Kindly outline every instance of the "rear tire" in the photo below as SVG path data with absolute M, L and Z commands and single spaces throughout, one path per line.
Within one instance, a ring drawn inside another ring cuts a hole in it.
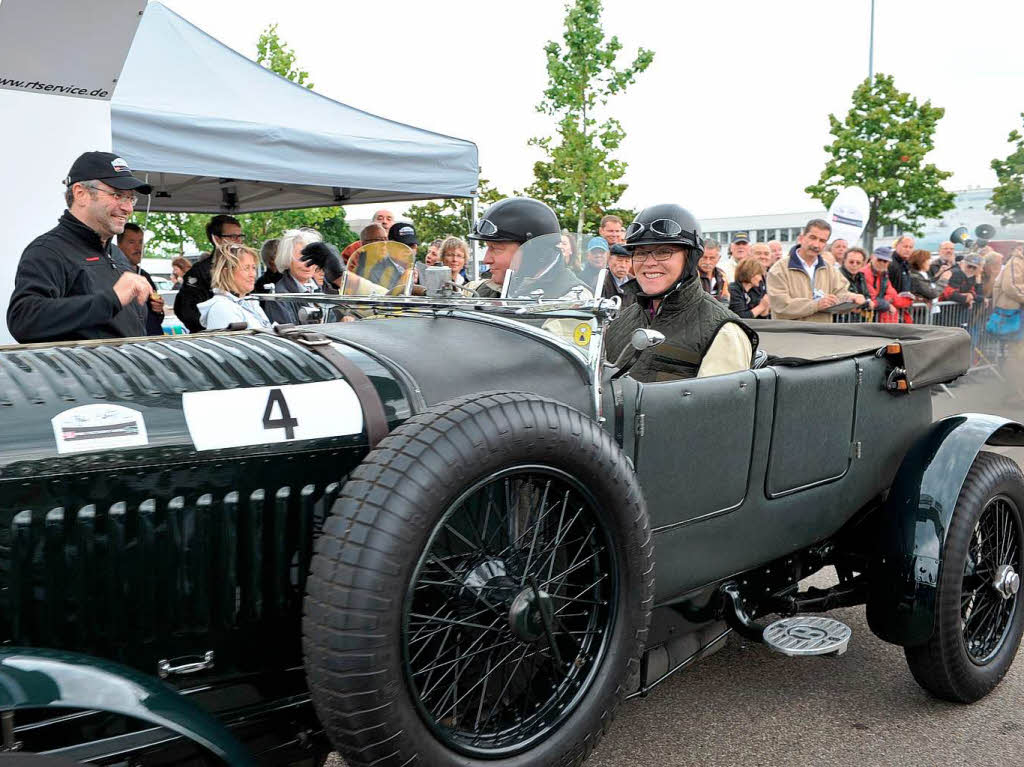
M 978 455 L 965 480 L 954 510 L 943 550 L 933 633 L 923 645 L 905 648 L 905 655 L 916 682 L 937 697 L 954 702 L 971 703 L 987 695 L 1004 677 L 1016 654 L 1024 627 L 1024 611 L 1018 591 L 1004 597 L 1009 588 L 1005 586 L 1006 567 L 1021 576 L 1021 556 L 1024 549 L 1024 476 L 1015 462 L 1005 456 L 984 451 Z M 996 584 L 1004 584 L 1002 593 Z
M 330 737 L 349 764 L 520 767 L 542 764 L 577 765 L 585 759 L 608 727 L 643 654 L 654 593 L 652 539 L 645 505 L 635 474 L 613 441 L 592 419 L 564 405 L 529 393 L 476 395 L 444 403 L 406 421 L 379 444 L 350 476 L 319 537 L 307 589 L 303 627 L 307 677 L 315 706 Z

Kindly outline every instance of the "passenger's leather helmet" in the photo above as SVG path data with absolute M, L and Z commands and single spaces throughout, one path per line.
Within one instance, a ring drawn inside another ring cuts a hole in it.
M 560 228 L 557 217 L 550 207 L 534 198 L 514 197 L 502 200 L 492 205 L 475 225 L 468 239 L 480 241 L 509 241 L 523 243 L 542 235 L 559 234 Z
M 693 214 L 681 206 L 669 203 L 650 206 L 643 209 L 626 229 L 626 240 L 625 247 L 630 250 L 641 245 L 672 244 L 684 245 L 691 249 L 691 257 L 695 251 L 697 260 L 704 252 L 704 243 L 699 224 Z
M 632 253 L 635 247 L 664 244 L 683 245 L 689 250 L 680 279 L 673 288 L 695 277 L 697 273 L 697 264 L 704 252 L 704 242 L 699 224 L 693 214 L 679 205 L 669 203 L 645 207 L 627 228 L 625 247 Z M 660 297 L 670 291 L 665 291 L 648 297 Z

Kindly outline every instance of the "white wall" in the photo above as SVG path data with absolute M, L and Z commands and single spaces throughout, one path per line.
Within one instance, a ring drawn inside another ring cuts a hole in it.
M 6 315 L 18 261 L 25 246 L 37 236 L 52 228 L 64 209 L 62 183 L 74 159 L 83 152 L 92 150 L 111 151 L 110 102 L 5 90 L 0 90 L 0 194 L 0 278 L 0 343 L 14 342 L 6 326 Z

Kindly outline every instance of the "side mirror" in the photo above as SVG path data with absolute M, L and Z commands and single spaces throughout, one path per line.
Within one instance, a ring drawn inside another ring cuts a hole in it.
M 665 338 L 664 333 L 644 328 L 638 328 L 632 333 L 629 346 L 623 349 L 615 363 L 618 369 L 610 378 L 614 380 L 626 374 L 637 361 L 643 352 L 664 342 Z
M 632 334 L 630 340 L 631 348 L 638 352 L 641 352 L 659 345 L 665 341 L 665 337 L 663 333 L 645 328 L 638 328 Z

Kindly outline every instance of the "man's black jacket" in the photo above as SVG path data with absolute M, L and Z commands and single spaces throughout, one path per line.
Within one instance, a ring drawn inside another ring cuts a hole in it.
M 8 328 L 18 342 L 26 343 L 105 338 L 145 336 L 145 307 L 133 302 L 123 307 L 112 288 L 123 272 L 134 271 L 123 254 L 110 240 L 104 245 L 96 232 L 65 211 L 55 228 L 38 237 L 26 247 L 19 262 L 7 315 Z
M 177 294 L 174 304 L 174 314 L 191 333 L 203 332 L 204 328 L 200 320 L 198 304 L 213 297 L 211 281 L 213 258 L 208 254 L 193 265 L 183 278 L 182 285 Z
M 911 289 L 911 278 L 909 261 L 905 261 L 894 252 L 888 270 L 888 279 L 898 293 L 903 292 L 909 292 Z

